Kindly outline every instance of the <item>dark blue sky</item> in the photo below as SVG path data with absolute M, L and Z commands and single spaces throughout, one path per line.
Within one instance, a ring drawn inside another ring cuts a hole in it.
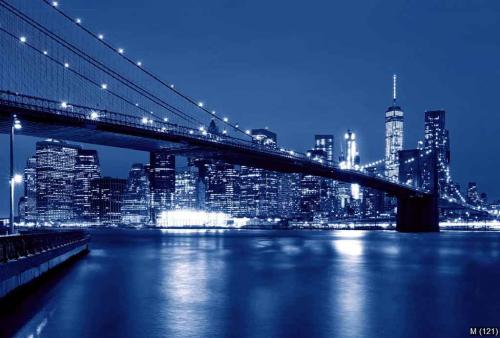
M 480 189 L 487 192 L 491 198 L 500 198 L 500 178 L 497 173 L 500 163 L 497 135 L 500 119 L 497 101 L 500 75 L 500 2 L 475 0 L 412 1 L 313 1 L 216 0 L 208 1 L 66 0 L 60 2 L 63 9 L 73 16 L 83 18 L 85 24 L 97 31 L 105 33 L 108 40 L 117 45 L 125 47 L 128 55 L 143 60 L 145 65 L 193 96 L 201 99 L 240 123 L 244 128 L 267 127 L 277 132 L 280 143 L 301 151 L 311 147 L 314 133 L 333 133 L 338 138 L 349 128 L 358 133 L 361 158 L 363 162 L 382 158 L 384 149 L 384 111 L 391 102 L 392 73 L 397 73 L 399 81 L 399 102 L 405 112 L 405 147 L 415 147 L 417 140 L 422 138 L 424 110 L 445 108 L 451 137 L 453 178 L 464 186 L 469 181 L 477 181 Z M 124 177 L 134 161 L 145 161 L 148 155 L 124 150 L 90 146 L 100 151 L 104 174 Z M 34 152 L 34 139 L 19 137 L 17 167 L 21 170 L 27 157 Z M 0 163 L 7 163 L 8 138 L 2 134 L 0 138 L 4 150 L 0 154 Z M 0 174 L 6 182 L 8 168 L 3 164 Z M 1 214 L 7 213 L 7 200 L 2 198 Z M 0 187 L 0 196 L 7 196 L 7 184 Z

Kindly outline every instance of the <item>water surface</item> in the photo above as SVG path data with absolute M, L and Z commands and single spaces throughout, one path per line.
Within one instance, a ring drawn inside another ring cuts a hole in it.
M 369 337 L 453 337 L 468 336 L 468 326 L 500 326 L 500 232 L 442 232 L 438 234 L 405 234 L 383 231 L 167 231 L 101 230 L 93 232 L 90 254 L 43 283 L 0 320 L 3 332 L 12 331 L 18 337 Z

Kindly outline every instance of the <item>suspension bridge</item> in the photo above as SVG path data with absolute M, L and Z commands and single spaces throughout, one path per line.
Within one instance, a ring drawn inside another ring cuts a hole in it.
M 397 231 L 438 231 L 438 197 L 436 192 L 426 191 L 371 175 L 361 170 L 345 170 L 298 152 L 282 148 L 272 148 L 254 141 L 249 131 L 232 121 L 236 119 L 218 112 L 146 67 L 142 60 L 132 58 L 126 50 L 109 42 L 104 34 L 85 25 L 82 20 L 63 11 L 57 1 L 35 0 L 27 1 L 0 1 L 0 133 L 11 133 L 11 157 L 13 133 L 46 138 L 53 138 L 132 149 L 149 152 L 172 147 L 194 151 L 232 164 L 245 165 L 281 172 L 292 172 L 318 176 L 377 189 L 397 198 Z M 215 133 L 207 127 L 213 119 L 223 127 Z M 21 121 L 22 129 L 14 129 L 15 121 Z

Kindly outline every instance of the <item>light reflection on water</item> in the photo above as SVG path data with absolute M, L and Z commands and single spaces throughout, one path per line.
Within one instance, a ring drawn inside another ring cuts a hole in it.
M 0 320 L 0 328 L 7 323 L 17 323 L 17 337 L 323 337 L 412 337 L 435 336 L 462 336 L 467 334 L 467 327 L 477 325 L 494 325 L 500 316 L 500 299 L 496 296 L 500 279 L 499 265 L 500 233 L 445 232 L 438 234 L 401 234 L 385 231 L 261 231 L 189 230 L 178 229 L 159 231 L 100 230 L 93 233 L 92 252 L 35 294 L 24 300 L 11 316 Z

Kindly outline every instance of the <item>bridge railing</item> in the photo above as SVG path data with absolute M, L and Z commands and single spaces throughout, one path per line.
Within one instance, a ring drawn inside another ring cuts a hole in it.
M 177 135 L 209 141 L 216 143 L 221 143 L 230 144 L 237 147 L 250 149 L 270 153 L 284 157 L 305 160 L 311 160 L 304 154 L 276 149 L 265 145 L 222 134 L 213 134 L 206 131 L 187 127 L 155 119 L 155 120 L 145 117 L 139 117 L 110 111 L 106 110 L 50 100 L 43 98 L 25 95 L 8 91 L 0 90 L 0 101 L 5 104 L 26 108 L 33 110 L 40 110 L 81 120 L 91 123 L 95 123 L 104 122 L 148 130 L 161 133 L 166 132 Z
M 15 260 L 24 257 L 60 247 L 84 240 L 88 240 L 89 236 L 84 230 L 77 230 L 75 231 L 53 231 L 45 233 L 41 233 L 23 234 L 11 236 L 0 236 L 0 264 L 5 263 L 11 260 Z

